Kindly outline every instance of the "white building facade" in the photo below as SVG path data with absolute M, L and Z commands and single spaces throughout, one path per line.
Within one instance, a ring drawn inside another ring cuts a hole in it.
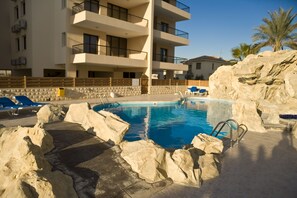
M 144 75 L 148 77 L 150 85 L 152 74 L 165 71 L 168 78 L 172 78 L 175 70 L 188 71 L 188 66 L 180 62 L 184 59 L 175 58 L 175 46 L 185 46 L 189 44 L 188 33 L 176 29 L 176 22 L 190 19 L 189 7 L 176 0 L 70 0 L 11 0 L 0 3 L 1 15 L 9 15 L 9 23 L 2 20 L 0 21 L 5 29 L 1 29 L 3 36 L 0 40 L 4 45 L 0 46 L 1 56 L 0 69 L 10 69 L 13 76 L 54 77 L 80 77 L 84 78 L 93 77 L 134 78 L 139 78 Z

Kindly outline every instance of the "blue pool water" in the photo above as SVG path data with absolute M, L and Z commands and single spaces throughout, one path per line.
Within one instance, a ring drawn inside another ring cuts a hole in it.
M 180 148 L 186 144 L 190 144 L 194 136 L 195 136 L 199 133 L 204 133 L 209 134 L 215 125 L 220 121 L 229 119 L 231 117 L 230 102 L 215 100 L 190 100 L 181 105 L 177 102 L 173 102 L 165 103 L 167 102 L 157 103 L 152 102 L 142 103 L 124 103 L 112 105 L 113 106 L 107 108 L 99 105 L 94 107 L 95 112 L 103 109 L 112 112 L 120 117 L 131 125 L 129 130 L 125 136 L 124 139 L 128 141 L 133 141 L 148 138 L 165 148 Z

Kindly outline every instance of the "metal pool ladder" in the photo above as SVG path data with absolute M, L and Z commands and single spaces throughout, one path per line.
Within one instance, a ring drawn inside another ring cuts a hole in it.
M 226 125 L 229 126 L 230 138 L 230 145 L 232 148 L 235 144 L 240 142 L 240 141 L 244 136 L 247 132 L 248 131 L 248 127 L 246 125 L 242 124 L 238 124 L 238 123 L 236 120 L 232 119 L 227 119 L 229 120 L 219 122 L 213 130 L 210 135 L 215 137 L 219 136 L 218 135 L 221 131 Z M 235 132 L 235 134 L 232 133 Z
M 180 99 L 181 104 L 184 104 L 186 100 L 186 98 L 182 93 L 181 91 L 178 91 L 179 95 L 181 96 Z

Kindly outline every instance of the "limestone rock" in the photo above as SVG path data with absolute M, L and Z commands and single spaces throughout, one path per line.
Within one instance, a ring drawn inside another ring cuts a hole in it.
M 87 113 L 90 109 L 90 105 L 87 103 L 81 103 L 77 104 L 72 104 L 70 105 L 67 113 L 64 119 L 64 121 L 76 123 L 82 124 Z
M 149 183 L 161 181 L 161 180 L 165 179 L 166 175 L 164 175 L 162 170 L 164 166 L 165 150 L 157 145 L 151 140 L 138 140 L 140 141 L 128 142 L 122 142 L 120 145 L 121 151 L 122 149 L 121 155 L 125 161 L 131 165 L 132 170 L 138 173 L 141 178 L 145 179 Z
M 45 123 L 49 123 L 57 121 L 59 121 L 63 120 L 65 115 L 66 109 L 63 105 L 61 105 L 47 104 L 40 108 L 38 112 L 37 113 L 37 118 L 38 122 Z
M 261 111 L 261 117 L 263 120 L 263 122 L 270 124 L 279 124 L 279 114 L 278 105 L 272 103 L 266 100 L 263 100 L 259 101 L 259 104 L 257 108 Z
M 194 147 L 203 151 L 206 153 L 215 153 L 219 154 L 222 153 L 223 149 L 223 144 L 222 140 L 219 139 L 215 137 L 207 135 L 208 134 L 199 133 L 201 134 L 199 134 L 193 138 L 192 143 Z
M 283 50 L 285 51 L 271 52 L 264 52 L 257 55 L 250 55 L 243 60 L 232 66 L 224 66 L 220 67 L 210 76 L 209 89 L 209 93 L 210 97 L 218 98 L 231 99 L 235 100 L 241 98 L 241 99 L 260 100 L 268 100 L 277 104 L 287 103 L 289 99 L 296 96 L 296 74 L 297 54 L 297 50 Z
M 285 76 L 284 81 L 285 79 L 285 88 L 288 93 L 290 96 L 291 97 L 297 99 L 297 69 L 296 69 L 292 71 L 287 73 Z
M 101 111 L 98 113 L 92 110 L 88 110 L 85 116 L 84 114 L 84 119 L 82 122 L 82 127 L 88 131 L 88 132 L 93 133 L 100 138 L 105 141 L 109 142 L 113 144 L 119 144 L 122 140 L 125 134 L 128 130 L 130 125 L 126 122 L 121 119 L 117 116 L 111 113 L 103 111 Z
M 168 176 L 169 177 L 176 183 L 180 184 L 193 186 L 196 187 L 200 187 L 201 185 L 201 171 L 198 169 L 194 169 L 194 164 L 193 160 L 189 151 L 181 149 L 179 149 L 174 151 L 174 152 L 171 157 L 169 152 L 166 153 L 166 158 L 165 156 L 166 162 L 166 172 Z
M 203 181 L 204 181 L 215 178 L 215 177 L 219 176 L 219 173 L 217 165 L 217 161 L 216 157 L 212 154 L 206 154 L 201 156 L 200 156 L 198 161 L 201 171 L 201 177 Z
M 43 140 L 44 138 L 48 139 L 44 130 L 43 129 L 31 128 L 13 127 L 11 128 L 1 128 L 0 133 L 0 196 L 3 197 L 77 197 L 76 193 L 72 185 L 72 179 L 58 171 L 51 172 L 52 167 L 46 160 L 44 156 L 44 152 L 48 151 L 53 145 L 44 146 L 44 144 L 50 144 L 50 141 Z
M 256 132 L 262 132 L 260 133 L 266 132 L 266 130 L 263 126 L 263 124 L 262 120 L 257 111 L 257 106 L 256 102 L 250 100 L 240 99 L 239 98 L 232 106 L 233 117 L 238 123 L 243 124 L 245 124 L 248 128 L 248 130 Z

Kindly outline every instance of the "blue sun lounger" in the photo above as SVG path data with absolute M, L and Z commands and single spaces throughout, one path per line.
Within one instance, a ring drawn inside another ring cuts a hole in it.
M 18 105 L 16 104 L 8 98 L 6 97 L 1 97 L 0 100 L 0 112 L 3 111 L 1 112 L 6 112 L 10 115 L 12 115 L 17 114 L 19 109 L 23 109 L 24 107 L 25 106 Z
M 25 106 L 37 107 L 40 107 L 46 104 L 35 102 L 34 102 L 31 100 L 26 96 L 20 95 L 22 96 L 17 96 L 13 97 L 19 102 L 17 103 Z

